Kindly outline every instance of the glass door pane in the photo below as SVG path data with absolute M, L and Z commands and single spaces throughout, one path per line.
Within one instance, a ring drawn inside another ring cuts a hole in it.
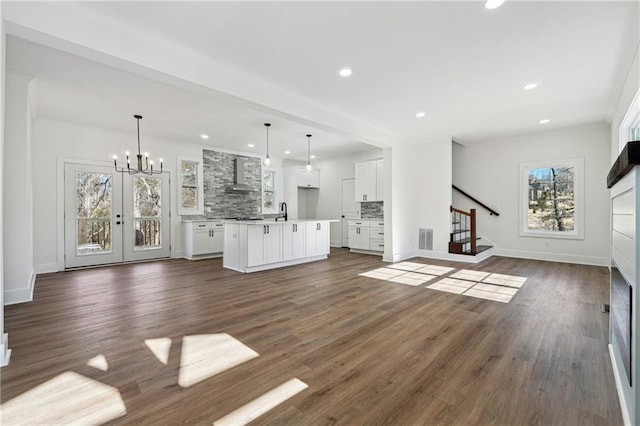
M 122 183 L 121 176 L 110 167 L 66 163 L 64 191 L 65 203 L 65 268 L 97 265 L 122 262 L 123 258 L 122 239 Z
M 77 171 L 76 176 L 77 230 L 76 255 L 82 255 L 112 252 L 112 230 L 111 226 L 112 210 L 112 174 L 95 173 L 83 171 Z
M 133 192 L 134 240 L 134 250 L 144 250 L 162 247 L 162 208 L 161 204 L 162 196 L 162 180 L 158 178 L 146 176 L 133 177 Z

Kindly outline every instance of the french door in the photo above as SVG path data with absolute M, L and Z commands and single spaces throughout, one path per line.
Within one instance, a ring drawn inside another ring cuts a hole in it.
M 157 175 L 129 175 L 116 172 L 111 167 L 66 163 L 64 183 L 65 205 L 65 268 L 108 264 L 129 261 L 170 257 L 170 222 L 169 173 Z

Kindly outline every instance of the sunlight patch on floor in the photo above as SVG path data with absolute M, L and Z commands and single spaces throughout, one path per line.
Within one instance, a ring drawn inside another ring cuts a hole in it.
M 41 424 L 80 424 L 84 425 L 93 424 L 103 424 L 126 414 L 126 408 L 120 393 L 117 389 L 74 372 L 68 371 L 57 376 L 0 405 L 0 423 L 6 425 Z
M 109 366 L 107 361 L 104 355 L 99 355 L 95 357 L 90 359 L 87 363 L 88 366 L 98 369 L 102 371 L 107 371 Z
M 197 335 L 183 337 L 178 383 L 182 387 L 188 387 L 193 385 L 259 356 L 259 354 L 228 334 L 224 333 L 217 334 Z
M 168 363 L 170 348 L 172 342 L 170 338 L 158 338 L 154 339 L 147 339 L 143 342 L 153 354 L 162 364 L 167 365 Z
M 269 391 L 227 415 L 217 420 L 212 424 L 215 426 L 242 426 L 247 424 L 308 387 L 308 385 L 296 378 L 294 378 Z
M 464 269 L 456 271 L 454 268 L 410 262 L 402 262 L 359 274 L 366 277 L 413 286 L 417 286 L 432 281 L 426 288 L 462 295 L 500 302 L 507 304 L 522 286 L 527 278 L 523 277 L 473 270 Z M 434 281 L 433 280 L 454 271 L 454 273 Z

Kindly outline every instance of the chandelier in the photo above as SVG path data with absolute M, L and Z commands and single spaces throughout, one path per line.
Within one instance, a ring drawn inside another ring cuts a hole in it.
M 145 159 L 145 166 L 143 169 L 143 163 L 140 145 L 140 139 L 139 122 L 143 117 L 140 115 L 134 115 L 134 117 L 137 121 L 137 136 L 138 142 L 137 165 L 137 169 L 131 168 L 129 154 L 128 150 L 125 152 L 127 163 L 126 168 L 122 167 L 118 168 L 117 159 L 116 155 L 113 156 L 115 171 L 122 173 L 128 173 L 129 175 L 142 174 L 150 175 L 163 173 L 163 160 L 160 158 L 160 170 L 153 170 L 153 160 L 149 160 L 147 151 L 144 155 Z

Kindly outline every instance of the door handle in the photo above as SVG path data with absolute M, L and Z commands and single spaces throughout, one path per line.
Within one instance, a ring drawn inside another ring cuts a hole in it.
M 116 221 L 116 224 L 119 225 L 121 224 L 121 221 Z
M 269 234 L 270 231 L 269 226 L 270 225 L 266 225 L 267 230 L 267 234 Z

